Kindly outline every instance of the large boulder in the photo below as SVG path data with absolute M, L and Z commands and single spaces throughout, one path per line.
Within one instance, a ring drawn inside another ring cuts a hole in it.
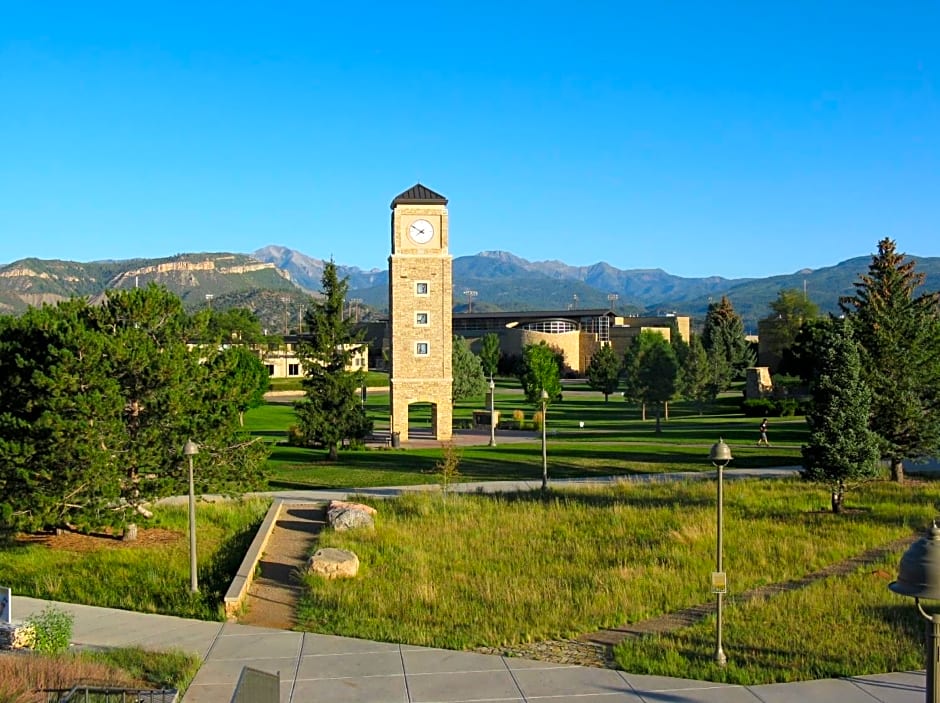
M 334 530 L 342 530 L 362 528 L 373 529 L 375 525 L 374 521 L 375 509 L 370 506 L 342 501 L 332 501 L 327 511 L 327 521 Z
M 357 555 L 351 551 L 334 548 L 323 548 L 314 553 L 309 559 L 307 565 L 307 571 L 327 579 L 344 578 L 353 578 L 358 574 L 359 560 Z

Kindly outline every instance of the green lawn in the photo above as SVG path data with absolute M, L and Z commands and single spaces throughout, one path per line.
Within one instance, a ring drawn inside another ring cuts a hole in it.
M 662 420 L 658 434 L 653 419 L 642 420 L 639 409 L 617 398 L 605 403 L 601 394 L 569 394 L 566 399 L 549 407 L 547 429 L 550 478 L 713 470 L 707 455 L 712 444 L 722 437 L 731 446 L 735 457 L 731 467 L 752 468 L 794 465 L 801 463 L 799 448 L 808 433 L 803 417 L 771 419 L 771 448 L 756 448 L 758 418 L 744 418 L 737 409 L 738 395 L 729 395 L 703 416 L 686 403 L 671 403 L 669 420 Z M 270 441 L 273 449 L 268 464 L 272 487 L 356 487 L 426 484 L 442 454 L 442 448 L 386 451 L 382 449 L 340 451 L 339 462 L 327 462 L 326 451 L 285 446 L 287 428 L 296 421 L 291 405 L 271 403 L 246 413 L 246 427 Z M 535 479 L 541 476 L 541 435 L 530 423 L 536 407 L 526 404 L 520 392 L 497 392 L 496 407 L 507 419 L 521 409 L 529 426 L 530 442 L 460 448 L 460 471 L 465 481 Z M 378 430 L 388 430 L 388 393 L 375 392 L 368 395 L 366 407 Z M 411 409 L 411 427 L 430 427 L 429 406 L 416 405 Z M 455 405 L 454 418 L 470 419 L 474 410 L 483 408 L 484 398 Z

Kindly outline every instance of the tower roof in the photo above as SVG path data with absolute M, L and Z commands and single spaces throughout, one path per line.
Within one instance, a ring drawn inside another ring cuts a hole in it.
M 425 204 L 446 205 L 448 201 L 445 197 L 418 183 L 394 198 L 390 206 L 393 210 L 398 204 Z

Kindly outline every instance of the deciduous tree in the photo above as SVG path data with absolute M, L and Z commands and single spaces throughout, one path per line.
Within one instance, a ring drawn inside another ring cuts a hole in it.
M 609 396 L 616 391 L 620 382 L 622 367 L 621 359 L 611 346 L 605 345 L 597 349 L 592 356 L 586 370 L 586 374 L 590 388 L 604 393 L 605 403 L 609 401 Z
M 536 344 L 529 344 L 524 347 L 520 373 L 520 380 L 527 402 L 537 404 L 541 403 L 541 393 L 544 389 L 548 395 L 548 403 L 561 398 L 559 353 L 544 342 Z
M 500 357 L 500 343 L 498 335 L 494 333 L 487 333 L 482 337 L 480 356 L 484 373 L 491 378 L 497 373 Z

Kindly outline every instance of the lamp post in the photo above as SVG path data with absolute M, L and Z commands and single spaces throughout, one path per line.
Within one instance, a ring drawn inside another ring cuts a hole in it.
M 540 396 L 541 401 L 542 451 L 542 491 L 547 490 L 548 486 L 547 459 L 547 449 L 546 436 L 547 414 L 546 405 L 548 398 L 548 393 L 543 389 Z
M 934 522 L 927 535 L 912 544 L 902 557 L 897 580 L 889 584 L 889 589 L 898 594 L 913 597 L 919 613 L 925 621 L 926 683 L 925 700 L 929 703 L 938 703 L 940 699 L 940 681 L 938 681 L 938 658 L 940 658 L 940 614 L 928 615 L 920 604 L 920 598 L 940 599 L 940 527 Z
M 189 524 L 190 560 L 191 592 L 195 593 L 198 592 L 197 570 L 196 547 L 195 495 L 194 490 L 193 458 L 198 452 L 198 445 L 189 438 L 183 448 L 184 455 L 188 457 L 189 469 Z
M 723 522 L 723 469 L 732 459 L 730 447 L 720 439 L 717 443 L 712 446 L 710 453 L 710 460 L 716 468 L 717 476 L 717 532 L 716 571 L 712 575 L 712 589 L 717 599 L 716 607 L 717 619 L 715 661 L 718 665 L 723 667 L 727 664 L 727 659 L 722 647 L 722 598 L 727 589 L 727 582 L 726 575 L 723 570 L 723 544 L 722 540 Z
M 495 406 L 495 383 L 492 375 L 489 380 L 489 400 L 490 422 L 490 436 L 489 447 L 496 447 L 495 430 L 496 422 L 494 404 Z
M 615 293 L 608 293 L 607 298 L 610 308 L 611 312 L 613 312 L 615 303 L 619 298 L 619 294 Z

